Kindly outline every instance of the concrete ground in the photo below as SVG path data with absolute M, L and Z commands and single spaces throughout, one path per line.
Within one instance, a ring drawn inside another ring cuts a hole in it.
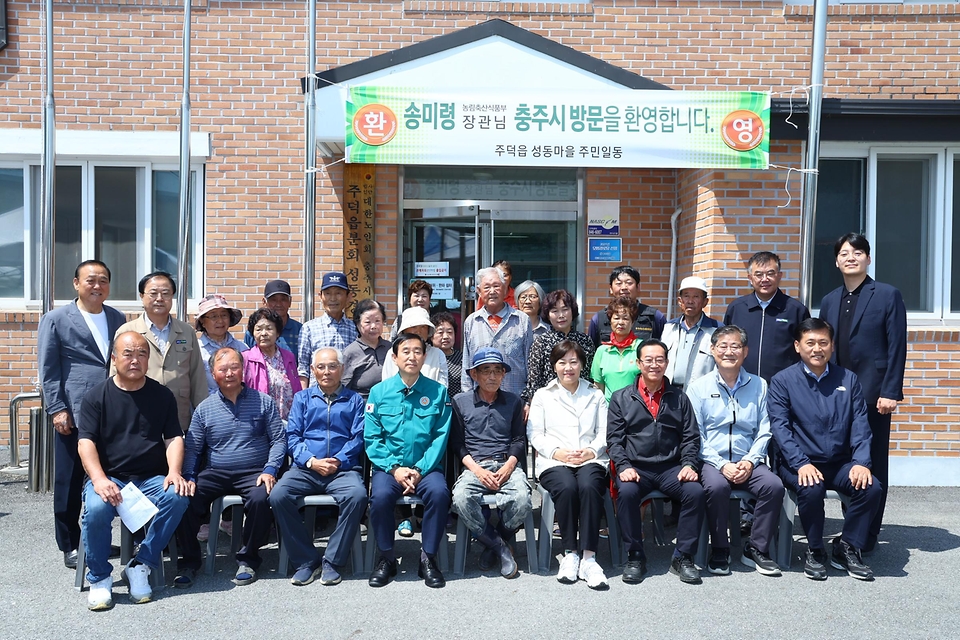
M 705 576 L 702 586 L 685 585 L 667 571 L 671 548 L 648 545 L 650 575 L 640 586 L 621 583 L 619 568 L 611 567 L 608 550 L 601 543 L 600 560 L 612 587 L 606 592 L 592 592 L 584 584 L 562 585 L 555 580 L 556 561 L 541 575 L 523 574 L 511 581 L 477 571 L 477 544 L 468 558 L 467 573 L 460 578 L 447 571 L 448 584 L 443 590 L 428 590 L 416 576 L 419 547 L 416 539 L 400 541 L 401 574 L 395 583 L 383 589 L 368 588 L 365 575 L 346 577 L 341 585 L 294 587 L 277 574 L 277 544 L 265 548 L 260 580 L 242 588 L 231 583 L 235 567 L 226 537 L 222 535 L 215 576 L 201 575 L 192 590 L 182 591 L 167 587 L 149 604 L 131 605 L 115 560 L 114 610 L 95 614 L 86 610 L 86 594 L 73 590 L 74 573 L 64 568 L 53 539 L 52 494 L 29 493 L 24 477 L 0 473 L 0 635 L 9 638 L 75 637 L 80 638 L 283 638 L 287 637 L 350 638 L 542 638 L 797 638 L 947 638 L 960 636 L 960 590 L 954 581 L 960 572 L 960 488 L 893 488 L 888 502 L 886 524 L 877 552 L 867 559 L 878 579 L 866 584 L 831 569 L 829 580 L 818 584 L 803 577 L 799 561 L 780 578 L 763 577 L 734 561 L 732 576 Z M 828 504 L 828 534 L 840 528 L 838 505 Z M 526 569 L 523 545 L 518 545 L 518 561 Z M 796 541 L 793 555 L 802 554 L 804 543 Z M 172 565 L 168 563 L 168 581 L 172 579 Z

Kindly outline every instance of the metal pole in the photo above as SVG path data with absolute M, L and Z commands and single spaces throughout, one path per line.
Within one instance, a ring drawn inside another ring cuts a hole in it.
M 188 273 L 191 216 L 190 207 L 190 104 L 191 0 L 184 0 L 182 92 L 180 116 L 180 179 L 178 267 L 177 317 L 183 321 L 187 321 Z
M 824 74 L 825 43 L 828 18 L 827 12 L 828 0 L 815 0 L 810 82 L 810 97 L 808 115 L 808 132 L 807 147 L 804 161 L 802 211 L 800 299 L 809 309 L 812 302 L 812 275 L 815 245 L 815 229 L 820 137 L 820 129 Z
M 304 164 L 305 178 L 304 245 L 304 322 L 313 318 L 314 310 L 316 201 L 316 80 L 314 76 L 316 72 L 316 35 L 317 23 L 316 19 L 317 7 L 316 0 L 308 0 L 308 23 L 307 44 L 305 116 L 306 134 L 305 160 Z
M 45 90 L 42 123 L 44 143 L 41 161 L 42 185 L 42 196 L 40 278 L 42 313 L 46 313 L 52 310 L 54 302 L 53 285 L 54 281 L 55 233 L 55 170 L 56 162 L 55 139 L 54 63 L 53 40 L 53 0 L 45 0 L 44 51 Z

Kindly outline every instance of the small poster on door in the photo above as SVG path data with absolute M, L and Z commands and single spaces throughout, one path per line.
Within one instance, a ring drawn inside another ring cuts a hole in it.
M 452 278 L 426 278 L 425 281 L 432 285 L 433 289 L 431 300 L 450 300 L 454 299 L 454 282 Z
M 620 217 L 619 200 L 613 199 L 590 199 L 587 203 L 588 229 L 588 236 L 620 236 Z
M 419 278 L 430 277 L 442 277 L 449 276 L 449 262 L 444 261 L 442 262 L 415 262 L 414 269 L 414 276 Z
M 618 263 L 622 262 L 622 238 L 588 238 L 588 262 L 613 262 Z

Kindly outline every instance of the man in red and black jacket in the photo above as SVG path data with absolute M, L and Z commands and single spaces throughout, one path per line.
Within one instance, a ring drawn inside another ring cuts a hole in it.
M 615 392 L 610 400 L 607 433 L 608 454 L 614 466 L 614 479 L 618 493 L 617 510 L 620 529 L 629 556 L 621 578 L 627 583 L 640 583 L 646 571 L 642 537 L 641 501 L 650 491 L 658 490 L 681 502 L 677 533 L 677 544 L 670 568 L 684 583 L 699 584 L 701 580 L 694 558 L 705 511 L 705 496 L 699 480 L 701 466 L 699 429 L 689 399 L 664 376 L 668 360 L 666 344 L 652 337 L 639 344 L 637 356 L 640 373 L 636 383 Z

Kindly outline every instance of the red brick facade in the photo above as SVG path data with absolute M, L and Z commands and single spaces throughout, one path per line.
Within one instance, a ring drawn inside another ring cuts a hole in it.
M 205 292 L 220 292 L 249 313 L 260 301 L 262 282 L 277 277 L 288 279 L 295 290 L 293 317 L 302 315 L 302 279 L 304 110 L 299 78 L 304 77 L 306 14 L 304 2 L 198 0 L 193 12 L 192 128 L 212 135 L 212 155 L 205 161 Z M 497 18 L 674 89 L 771 91 L 778 98 L 808 83 L 813 8 L 779 2 L 622 1 L 598 0 L 592 4 L 399 1 L 319 3 L 318 70 L 341 66 Z M 728 301 L 745 290 L 744 259 L 757 250 L 772 249 L 784 260 L 786 291 L 796 296 L 800 258 L 800 174 L 773 167 L 768 171 L 587 169 L 583 198 L 618 198 L 623 222 L 624 262 L 642 265 L 644 298 L 673 316 L 673 297 L 666 292 L 670 268 L 670 216 L 680 206 L 678 278 L 695 272 L 706 277 L 712 291 L 709 314 L 720 317 Z M 56 104 L 59 130 L 177 131 L 180 90 L 182 8 L 170 0 L 76 0 L 55 3 Z M 831 6 L 827 41 L 825 96 L 849 98 L 919 98 L 956 100 L 960 95 L 955 71 L 960 60 L 959 5 L 881 5 Z M 895 455 L 960 458 L 960 402 L 951 391 L 960 384 L 960 331 L 911 329 L 905 404 L 894 422 Z M 11 0 L 8 4 L 9 45 L 0 54 L 0 129 L 39 129 L 42 106 L 42 3 Z M 0 441 L 6 440 L 6 408 L 12 395 L 34 388 L 37 311 L 20 303 L 0 310 L 0 347 L 6 375 L 0 385 Z M 392 318 L 396 311 L 398 268 L 399 167 L 377 167 L 376 290 Z M 342 165 L 335 164 L 317 174 L 317 273 L 342 267 Z M 589 317 L 606 300 L 609 265 L 587 264 L 583 315 Z M 770 161 L 782 167 L 800 167 L 801 144 L 774 141 Z M 17 149 L 0 149 L 0 162 Z

